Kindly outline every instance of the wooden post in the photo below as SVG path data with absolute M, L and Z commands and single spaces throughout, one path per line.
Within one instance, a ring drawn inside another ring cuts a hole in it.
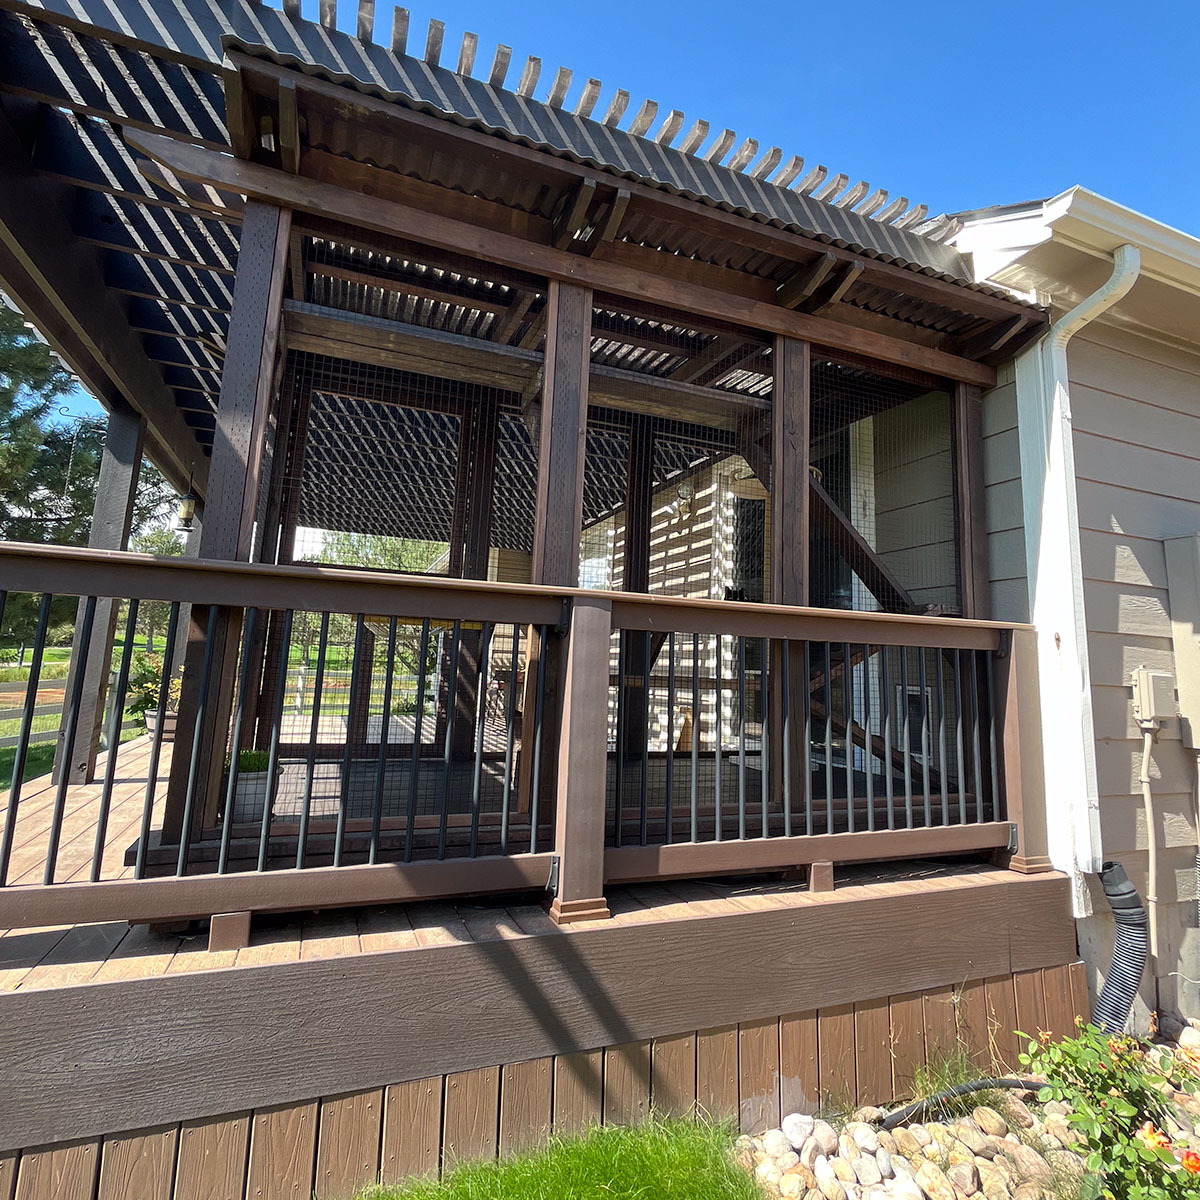
M 579 597 L 573 603 L 567 647 L 559 746 L 556 815 L 556 850 L 559 860 L 558 887 L 549 914 L 559 924 L 606 918 L 609 914 L 604 897 L 605 812 L 607 769 L 607 705 L 612 603 L 599 597 Z
M 977 385 L 957 383 L 954 388 L 952 411 L 952 432 L 960 594 L 963 617 L 988 620 L 990 614 L 990 593 L 987 551 L 986 499 L 983 456 L 982 391 Z
M 996 692 L 993 701 L 997 724 L 997 751 L 1001 760 L 1006 818 L 1016 826 L 1017 846 L 1015 853 L 1006 856 L 1006 863 L 1011 869 L 1024 873 L 1041 873 L 1052 869 L 1048 849 L 1039 694 L 1036 634 L 1031 628 L 1014 629 L 1009 636 L 1006 656 L 996 655 L 994 673 Z
M 647 592 L 649 588 L 650 546 L 652 518 L 653 458 L 653 424 L 651 418 L 635 413 L 630 421 L 626 484 L 623 568 L 623 590 L 627 592 Z M 654 663 L 647 660 L 651 634 L 643 631 L 629 631 L 626 635 L 625 674 L 641 680 L 641 684 L 631 685 L 622 678 L 623 706 L 626 714 L 623 752 L 626 760 L 640 759 L 647 740 L 647 718 L 649 710 L 649 671 Z
M 772 603 L 803 606 L 809 603 L 810 533 L 810 348 L 808 343 L 781 336 L 774 341 L 770 501 L 771 509 L 770 589 L 768 598 Z M 772 787 L 773 797 L 782 804 L 783 734 L 782 708 L 783 688 L 787 686 L 791 715 L 792 751 L 790 756 L 792 797 L 803 795 L 803 766 L 802 741 L 796 730 L 801 729 L 808 681 L 802 678 L 803 656 L 800 642 L 789 645 L 789 679 L 783 680 L 781 645 L 774 643 L 771 655 L 770 769 L 777 784 Z
M 539 446 L 538 482 L 531 578 L 533 584 L 573 587 L 578 585 L 592 309 L 591 289 L 552 280 L 548 285 Z M 532 628 L 527 641 L 526 685 L 523 706 L 520 802 L 522 811 L 527 811 L 532 779 L 532 734 L 540 656 L 547 655 L 545 678 L 546 694 L 543 709 L 543 761 L 553 754 L 558 738 L 563 659 L 553 635 L 544 645 Z
M 287 268 L 291 212 L 274 205 L 250 200 L 244 212 L 228 340 L 225 355 L 200 552 L 200 558 L 248 561 L 251 551 L 265 436 L 273 390 L 284 279 Z M 211 648 L 213 684 L 203 713 L 197 712 L 200 668 L 204 653 L 207 609 L 195 606 L 190 624 L 176 745 L 190 748 L 197 720 L 203 720 L 195 811 L 197 829 L 214 821 L 235 681 L 238 641 L 242 623 L 241 613 L 222 613 Z M 163 841 L 177 841 L 181 835 L 190 756 L 181 752 L 174 757 L 164 816 Z
M 88 545 L 90 549 L 128 550 L 146 428 L 145 419 L 123 404 L 110 411 L 102 454 Z M 82 666 L 84 673 L 81 707 L 73 746 L 67 746 L 61 729 L 53 775 L 57 781 L 65 769 L 70 783 L 85 783 L 93 781 L 103 723 L 120 599 L 100 598 L 97 602 L 88 656 Z M 80 668 L 77 657 L 84 602 L 81 598 L 72 649 L 72 667 L 65 694 L 71 695 L 76 670 Z

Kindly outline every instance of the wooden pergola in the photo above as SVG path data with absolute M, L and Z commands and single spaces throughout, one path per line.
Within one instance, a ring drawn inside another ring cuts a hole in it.
M 200 559 L 289 564 L 299 525 L 445 541 L 450 577 L 486 580 L 490 549 L 527 552 L 531 586 L 577 587 L 582 532 L 618 511 L 623 515 L 623 589 L 649 591 L 651 497 L 670 482 L 733 454 L 744 460 L 769 503 L 766 597 L 775 605 L 808 605 L 812 531 L 839 554 L 882 612 L 926 612 L 811 466 L 814 441 L 897 402 L 850 391 L 846 380 L 889 379 L 904 397 L 943 392 L 950 411 L 957 615 L 987 618 L 980 391 L 995 384 L 996 367 L 1044 330 L 1046 313 L 972 280 L 950 244 L 955 222 L 804 160 L 686 119 L 617 90 L 605 105 L 593 79 L 568 108 L 573 73 L 563 67 L 542 86 L 536 58 L 516 72 L 503 45 L 485 70 L 467 33 L 453 62 L 435 20 L 422 47 L 409 46 L 407 12 L 395 9 L 390 45 L 374 42 L 374 0 L 360 0 L 356 34 L 336 30 L 334 4 L 322 2 L 320 23 L 302 20 L 297 0 L 275 9 L 245 0 L 122 4 L 119 23 L 101 0 L 4 1 L 0 15 L 0 282 L 111 412 L 105 467 L 115 519 L 97 523 L 96 549 L 124 549 L 121 521 L 140 449 L 201 502 Z M 217 796 L 243 630 L 228 614 L 208 629 L 194 615 L 180 736 L 204 747 L 199 765 L 179 755 L 162 838 L 180 837 L 192 770 Z M 212 632 L 216 702 L 198 705 L 196 663 Z M 115 607 L 88 667 L 101 708 Z M 665 644 L 652 625 L 630 633 L 631 654 L 653 665 Z M 559 649 L 530 643 L 529 660 L 553 681 L 560 676 Z M 253 648 L 259 673 L 280 630 L 264 625 Z M 68 749 L 64 768 L 87 775 L 87 756 Z M 81 738 L 99 729 L 96 712 L 82 717 Z M 850 398 L 818 404 L 815 387 Z

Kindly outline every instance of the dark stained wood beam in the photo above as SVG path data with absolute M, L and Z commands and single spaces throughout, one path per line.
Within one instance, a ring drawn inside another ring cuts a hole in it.
M 810 475 L 809 482 L 812 505 L 812 522 L 844 559 L 867 588 L 887 611 L 912 612 L 917 607 L 911 597 L 876 553 L 832 499 L 822 485 Z
M 825 285 L 817 290 L 799 306 L 803 311 L 814 314 L 824 313 L 833 309 L 847 293 L 851 287 L 864 272 L 861 264 L 852 262 L 846 265 Z
M 202 497 L 207 483 L 207 461 L 197 440 L 181 416 L 159 370 L 150 361 L 139 338 L 130 328 L 122 309 L 105 284 L 102 253 L 81 243 L 70 230 L 70 190 L 62 183 L 36 175 L 6 114 L 0 111 L 0 278 L 7 292 L 93 394 L 110 408 L 126 403 L 147 420 L 147 454 L 181 492 L 194 470 L 194 487 Z
M 954 466 L 955 507 L 958 547 L 960 601 L 964 618 L 988 619 L 990 615 L 990 582 L 988 569 L 986 495 L 984 471 L 982 399 L 980 389 L 967 385 L 956 385 L 953 396 L 951 429 Z
M 566 249 L 585 226 L 588 211 L 596 192 L 596 184 L 590 180 L 582 180 L 571 193 L 563 197 L 559 211 L 554 220 L 551 244 L 558 249 Z
M 540 245 L 339 188 L 152 135 L 135 132 L 126 136 L 132 146 L 182 175 L 331 217 L 564 281 L 573 281 L 620 295 L 628 294 L 676 309 L 828 345 L 983 386 L 994 386 L 995 369 L 934 350 L 842 324 L 833 320 L 792 312 L 774 304 L 743 300 L 714 291 Z
M 635 181 L 621 181 L 630 194 L 629 211 L 645 213 L 794 261 L 833 252 L 841 263 L 858 262 L 864 266 L 864 282 L 970 313 L 1010 316 L 1023 307 L 1011 299 L 982 292 L 821 243 L 818 239 L 749 220 Z M 410 141 L 444 147 L 448 136 L 458 141 L 463 158 L 504 163 L 521 177 L 542 178 L 548 185 L 569 188 L 586 179 L 600 186 L 612 186 L 612 174 L 581 164 L 576 164 L 463 126 L 451 126 L 440 118 L 232 52 L 231 61 L 265 81 L 292 74 L 304 102 L 359 109 L 382 129 L 404 129 Z M 1046 319 L 1034 310 L 1027 310 L 1036 319 Z
M 628 207 L 630 197 L 628 188 L 618 188 L 587 244 L 586 251 L 590 255 L 602 244 L 614 240 L 618 234 Z
M 300 142 L 300 129 L 295 81 L 291 79 L 282 79 L 279 85 L 278 99 L 279 105 L 279 118 L 276 128 L 281 168 L 291 174 L 299 174 L 301 149 Z
M 492 332 L 492 341 L 503 344 L 509 344 L 526 316 L 535 298 L 534 292 L 526 291 L 515 292 L 510 303 L 498 317 Z
M 1006 345 L 1031 323 L 1027 317 L 1019 315 L 1005 321 L 992 323 L 978 333 L 959 340 L 955 347 L 956 351 L 967 357 L 978 357 L 996 352 Z
M 800 268 L 776 288 L 777 302 L 785 308 L 793 309 L 801 306 L 825 280 L 838 264 L 838 257 L 830 251 L 826 251 L 811 262 Z
M 803 606 L 809 603 L 809 478 L 810 349 L 808 344 L 778 337 L 775 342 L 772 417 L 772 465 L 770 488 L 771 518 L 771 581 L 769 598 L 772 603 Z
M 437 286 L 436 281 L 428 282 L 409 279 L 393 273 L 310 260 L 305 266 L 308 274 L 352 283 L 460 307 L 499 315 L 508 312 L 510 306 L 500 299 L 468 294 L 454 289 L 451 285 Z

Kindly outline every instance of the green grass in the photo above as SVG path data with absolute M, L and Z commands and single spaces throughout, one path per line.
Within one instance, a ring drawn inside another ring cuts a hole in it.
M 53 765 L 56 743 L 52 741 L 44 743 L 36 743 L 28 748 L 23 779 L 27 780 L 48 773 Z M 16 747 L 0 749 L 0 796 L 6 795 L 11 783 L 13 767 L 16 754 Z
M 555 1139 L 545 1150 L 495 1163 L 463 1166 L 451 1172 L 442 1183 L 428 1181 L 368 1189 L 361 1197 L 373 1200 L 761 1200 L 761 1193 L 749 1175 L 734 1163 L 730 1154 L 735 1134 L 731 1127 L 702 1122 L 653 1120 L 636 1128 L 598 1128 L 577 1139 Z
M 982 1068 L 973 1063 L 964 1046 L 956 1045 L 952 1051 L 935 1053 L 931 1048 L 928 1063 L 917 1067 L 914 1072 L 912 1089 L 914 1098 L 929 1097 L 962 1083 L 968 1083 L 993 1074 L 1004 1073 Z M 926 1118 L 943 1120 L 969 1115 L 976 1106 L 998 1107 L 1004 1104 L 1004 1093 L 994 1089 L 986 1089 L 949 1099 L 927 1110 Z

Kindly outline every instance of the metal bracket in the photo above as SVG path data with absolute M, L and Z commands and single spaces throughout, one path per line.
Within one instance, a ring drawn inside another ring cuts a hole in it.
M 553 633 L 561 637 L 566 636 L 569 631 L 570 625 L 571 605 L 570 600 L 564 598 L 562 601 L 560 615 L 558 623 L 554 627 Z
M 1009 835 L 1007 849 L 1008 853 L 1016 853 L 1019 848 L 1018 835 L 1018 826 L 1014 823 L 1009 823 Z
M 1010 655 L 1012 650 L 1013 636 L 1013 632 L 1010 628 L 1000 631 L 999 640 L 999 644 L 994 652 L 994 657 L 997 661 L 1007 659 Z
M 559 885 L 560 863 L 560 857 L 556 854 L 551 856 L 549 876 L 546 890 L 555 895 L 557 895 Z

